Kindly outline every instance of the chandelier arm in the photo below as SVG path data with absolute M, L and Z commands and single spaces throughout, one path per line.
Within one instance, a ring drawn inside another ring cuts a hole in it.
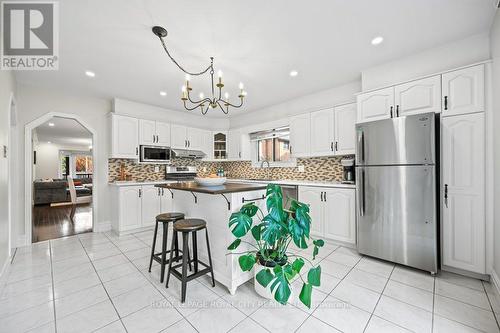
M 185 109 L 189 111 L 193 111 L 194 110 L 200 106 L 200 104 L 197 105 L 192 108 L 189 108 L 186 104 L 186 100 L 183 100 L 184 105 Z
M 205 110 L 204 112 L 202 107 L 201 109 L 202 115 L 206 115 L 206 114 L 208 111 L 210 107 L 210 103 Z
M 221 109 L 224 114 L 228 114 L 229 111 L 228 110 L 224 110 L 223 106 L 221 105 L 219 99 L 217 102 L 218 105 Z
M 243 98 L 240 98 L 241 102 L 240 105 L 236 105 L 229 103 L 229 102 L 222 99 L 219 99 L 219 101 L 221 101 L 230 106 L 236 108 L 240 108 L 243 104 Z
M 211 100 L 207 97 L 206 97 L 203 99 L 199 101 L 193 101 L 190 96 L 190 92 L 189 94 L 190 89 L 186 89 L 187 91 L 187 96 L 189 101 L 193 104 L 200 104 L 205 102 L 209 102 L 210 104 Z
M 205 70 L 198 72 L 190 72 L 184 69 L 173 57 L 168 50 L 164 41 L 162 37 L 159 37 L 160 40 L 165 51 L 174 64 L 182 71 L 187 74 L 194 76 L 198 76 L 204 74 L 211 69 L 213 70 L 213 61 Z

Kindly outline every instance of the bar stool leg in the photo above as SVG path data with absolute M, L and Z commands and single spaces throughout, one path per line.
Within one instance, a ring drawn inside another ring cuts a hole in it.
M 175 244 L 175 254 L 176 262 L 178 262 L 179 258 L 179 247 L 178 240 L 176 237 Z
M 206 236 L 206 241 L 208 256 L 210 268 L 211 275 L 212 281 L 212 287 L 215 287 L 215 281 L 214 277 L 213 266 L 212 261 L 210 248 L 209 241 L 208 232 L 208 228 L 205 228 Z
M 185 302 L 186 295 L 187 277 L 187 272 L 189 257 L 183 254 L 188 253 L 188 239 L 189 233 L 185 232 L 182 233 L 183 239 L 183 246 L 182 267 L 182 274 L 181 285 L 182 283 L 181 292 L 181 303 Z
M 197 273 L 198 271 L 198 262 L 197 243 L 197 232 L 195 231 L 193 232 L 192 233 L 192 240 L 193 254 L 194 268 L 194 272 Z M 189 260 L 189 257 L 188 258 Z
M 161 265 L 161 273 L 160 282 L 163 283 L 164 279 L 165 270 L 166 262 L 166 256 L 168 233 L 168 223 L 163 222 L 163 233 L 162 246 Z
M 174 229 L 173 233 L 171 247 L 170 253 L 169 264 L 167 273 L 166 288 L 168 288 L 169 281 L 171 273 L 171 269 L 173 260 L 173 256 L 175 248 L 174 247 L 177 242 L 177 233 Z
M 158 222 L 156 222 L 155 227 L 153 240 L 151 254 L 149 266 L 148 272 L 151 272 L 152 264 L 155 251 L 156 241 L 157 234 L 158 228 Z

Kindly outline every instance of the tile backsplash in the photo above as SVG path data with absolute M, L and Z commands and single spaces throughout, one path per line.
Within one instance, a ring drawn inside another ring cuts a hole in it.
M 254 168 L 250 161 L 212 162 L 190 159 L 180 158 L 172 160 L 172 166 L 193 166 L 197 167 L 199 176 L 205 176 L 216 172 L 218 168 L 222 167 L 229 178 L 236 178 L 277 179 L 323 181 L 341 181 L 343 169 L 339 161 L 345 157 L 315 157 L 313 158 L 297 158 L 297 167 Z M 110 183 L 117 180 L 120 175 L 120 167 L 123 162 L 126 174 L 130 175 L 132 180 L 141 181 L 154 181 L 164 179 L 165 173 L 165 166 L 159 165 L 159 171 L 155 173 L 155 165 L 151 164 L 140 164 L 132 160 L 120 159 L 109 159 L 108 168 L 108 174 Z M 304 172 L 298 172 L 298 166 L 304 166 Z

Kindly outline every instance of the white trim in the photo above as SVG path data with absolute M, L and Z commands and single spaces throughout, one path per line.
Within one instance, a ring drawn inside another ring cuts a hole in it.
M 490 275 L 491 279 L 491 281 L 494 286 L 499 294 L 500 294 L 500 279 L 495 270 L 493 268 Z
M 11 251 L 13 247 L 13 213 L 12 209 L 13 195 L 13 191 L 14 187 L 13 182 L 14 177 L 13 172 L 11 165 L 13 161 L 11 156 L 14 149 L 13 145 L 15 134 L 13 130 L 13 126 L 17 123 L 17 103 L 13 92 L 11 92 L 9 100 L 8 113 L 8 118 L 7 155 L 7 166 L 8 188 L 8 254 L 9 258 L 12 254 Z
M 54 117 L 59 117 L 73 119 L 77 121 L 89 131 L 92 135 L 92 143 L 93 147 L 92 151 L 92 155 L 94 166 L 98 166 L 98 151 L 105 148 L 101 146 L 98 140 L 97 131 L 78 115 L 55 112 L 49 112 L 25 125 L 25 210 L 25 238 L 24 245 L 31 245 L 32 241 L 32 204 L 33 200 L 32 185 L 33 159 L 32 136 L 32 130 Z M 96 167 L 93 174 L 93 192 L 92 196 L 93 212 L 93 230 L 97 225 L 96 220 L 97 222 L 99 184 L 96 180 L 99 172 L 98 168 Z
M 111 231 L 112 227 L 111 222 L 109 221 L 104 221 L 98 224 L 94 224 L 93 231 L 96 232 L 106 232 Z
M 493 180 L 495 176 L 494 171 L 494 140 L 493 135 L 494 131 L 493 112 L 493 94 L 492 71 L 492 64 L 488 62 L 485 65 L 485 149 L 485 180 Z M 487 274 L 494 271 L 494 224 L 494 181 L 485 181 L 485 269 Z

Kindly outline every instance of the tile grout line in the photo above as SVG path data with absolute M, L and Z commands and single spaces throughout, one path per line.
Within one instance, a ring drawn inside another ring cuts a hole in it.
M 106 293 L 106 294 L 116 313 L 120 321 L 126 332 L 128 332 L 128 331 L 123 322 L 121 317 L 112 300 L 108 292 L 103 283 L 101 278 L 98 273 L 89 255 L 80 238 L 77 236 L 79 242 L 87 256 L 93 268 L 95 273 L 97 276 L 100 282 L 102 287 Z M 107 326 L 106 324 L 105 326 L 99 327 L 101 328 Z
M 387 286 L 387 285 L 391 279 L 390 279 L 396 267 L 395 263 L 394 266 L 392 268 L 391 272 L 387 278 L 387 280 L 385 284 L 375 305 L 365 326 L 363 330 L 363 332 L 365 332 L 371 320 L 382 297 L 383 295 L 384 297 L 384 292 Z
M 53 311 L 54 321 L 55 333 L 57 333 L 58 330 L 57 325 L 57 321 L 55 299 L 55 294 L 54 275 L 52 261 L 52 246 L 49 240 L 49 251 L 50 261 L 51 279 L 52 295 Z
M 500 325 L 498 320 L 497 315 L 493 308 L 490 298 L 487 291 L 486 290 L 484 283 L 484 281 L 481 281 L 481 283 L 482 285 L 487 298 L 491 309 L 494 317 L 497 324 L 497 326 L 500 330 Z

